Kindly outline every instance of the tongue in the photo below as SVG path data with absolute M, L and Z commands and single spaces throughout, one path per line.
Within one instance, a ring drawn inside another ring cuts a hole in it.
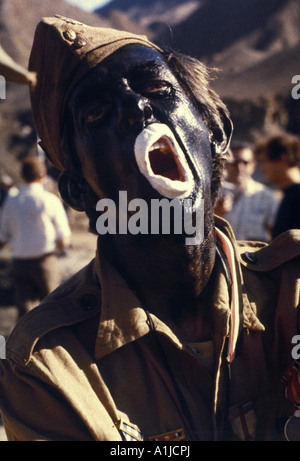
M 194 185 L 192 174 L 189 168 L 184 155 L 175 138 L 171 130 L 166 125 L 154 123 L 150 125 L 140 133 L 136 139 L 135 148 L 135 155 L 138 166 L 141 172 L 155 189 L 162 195 L 169 198 L 173 198 L 178 197 L 182 198 L 190 195 Z
M 149 159 L 152 170 L 155 175 L 159 175 L 168 178 L 173 181 L 177 180 L 181 181 L 182 179 L 176 163 L 174 160 L 172 153 L 163 153 L 159 150 L 154 150 L 149 153 Z
M 157 148 L 152 148 L 149 152 L 149 157 L 150 165 L 154 174 L 168 178 L 173 181 L 185 181 L 184 174 L 176 157 L 173 150 L 172 145 L 169 144 L 168 140 L 164 137 L 159 140 L 153 147 L 158 146 Z

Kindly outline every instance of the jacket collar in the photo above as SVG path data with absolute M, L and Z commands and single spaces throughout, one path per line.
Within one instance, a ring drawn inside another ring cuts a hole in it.
M 150 331 L 150 327 L 147 314 L 136 294 L 132 291 L 125 280 L 106 258 L 101 257 L 98 250 L 96 257 L 95 264 L 96 274 L 100 281 L 102 302 L 101 303 L 101 314 L 100 321 L 96 343 L 95 356 L 99 359 L 119 348 L 146 335 Z M 179 345 L 181 345 L 168 326 L 159 320 L 156 316 L 152 315 L 152 319 L 156 329 L 169 337 Z
M 115 350 L 140 338 L 150 332 L 150 326 L 146 312 L 139 299 L 119 273 L 113 266 L 98 250 L 96 255 L 95 266 L 96 275 L 101 284 L 101 314 L 95 349 L 95 356 L 97 360 L 111 353 Z M 246 311 L 247 328 L 261 329 L 259 322 L 250 309 L 250 304 L 245 293 L 242 293 L 242 274 L 237 255 L 236 243 L 230 227 L 227 222 L 222 219 L 216 218 L 217 238 L 221 241 L 224 248 L 224 239 L 231 244 L 231 255 L 226 255 L 228 268 L 228 257 L 231 258 L 229 267 L 234 285 L 234 289 L 228 285 L 228 278 L 220 261 L 216 265 L 216 277 L 214 289 L 212 310 L 213 308 L 214 329 L 216 340 L 220 342 L 220 348 L 225 337 L 231 334 L 231 361 L 233 358 L 238 336 L 243 324 L 243 305 Z M 156 316 L 151 314 L 152 321 L 156 331 L 168 337 L 178 347 L 182 349 L 183 345 L 169 327 Z M 235 305 L 231 305 L 233 298 Z

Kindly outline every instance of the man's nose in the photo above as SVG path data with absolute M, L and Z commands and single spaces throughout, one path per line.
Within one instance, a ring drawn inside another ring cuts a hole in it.
M 137 133 L 143 129 L 146 125 L 153 117 L 153 113 L 151 105 L 147 99 L 135 94 L 128 93 L 127 95 L 118 101 L 118 112 L 117 116 L 118 120 L 118 128 L 121 134 L 124 136 L 131 134 L 135 131 Z

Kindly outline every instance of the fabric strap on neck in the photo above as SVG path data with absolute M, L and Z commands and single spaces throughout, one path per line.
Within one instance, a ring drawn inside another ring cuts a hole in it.
M 232 282 L 231 285 L 231 325 L 229 337 L 229 342 L 227 359 L 230 364 L 234 360 L 236 345 L 239 333 L 240 320 L 239 305 L 239 295 L 237 279 L 237 272 L 235 260 L 235 255 L 234 251 L 233 246 L 229 238 L 222 232 L 216 228 L 216 235 L 218 240 L 221 245 L 224 252 L 227 258 L 231 275 Z

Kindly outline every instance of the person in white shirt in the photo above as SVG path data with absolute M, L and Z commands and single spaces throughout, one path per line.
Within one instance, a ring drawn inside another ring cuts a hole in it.
M 13 260 L 13 269 L 15 302 L 21 316 L 33 308 L 42 299 L 59 285 L 60 281 L 57 256 L 70 245 L 71 232 L 66 213 L 60 199 L 55 195 L 45 190 L 43 186 L 43 180 L 46 175 L 46 168 L 44 163 L 38 156 L 26 158 L 22 165 L 22 177 L 25 183 L 21 186 L 18 195 L 7 198 L 1 212 L 0 231 L 0 247 L 9 243 Z
M 226 172 L 227 176 L 224 184 L 222 197 L 214 211 L 218 215 L 224 217 L 230 224 L 235 234 L 237 240 L 253 240 L 267 242 L 271 240 L 272 230 L 278 206 L 278 201 L 272 189 L 253 179 L 252 176 L 256 168 L 256 163 L 253 151 L 248 145 L 240 144 L 231 147 L 230 157 L 227 163 Z

